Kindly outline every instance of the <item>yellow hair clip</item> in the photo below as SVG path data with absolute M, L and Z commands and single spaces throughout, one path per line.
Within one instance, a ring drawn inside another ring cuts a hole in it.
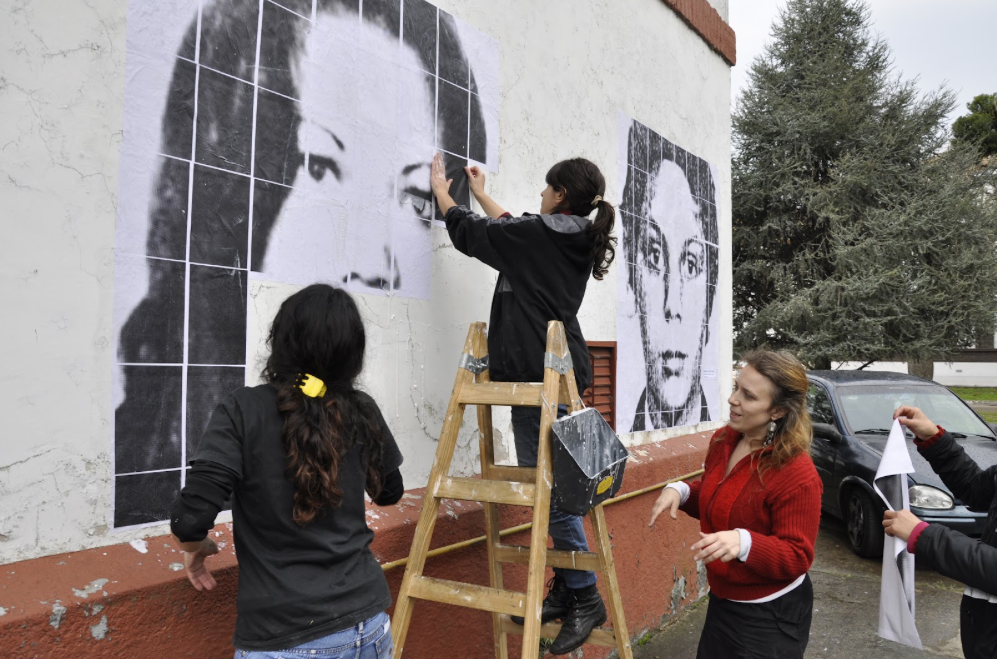
M 302 379 L 302 383 L 299 386 L 303 393 L 307 396 L 315 398 L 324 396 L 327 390 L 325 383 L 320 379 L 309 374 L 305 374 Z

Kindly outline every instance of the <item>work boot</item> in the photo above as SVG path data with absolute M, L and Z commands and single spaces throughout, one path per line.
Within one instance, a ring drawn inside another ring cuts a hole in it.
M 547 582 L 548 592 L 543 602 L 541 618 L 541 625 L 564 617 L 568 611 L 570 600 L 570 592 L 563 577 L 556 574 Z M 524 618 L 519 616 L 511 616 L 512 621 L 520 625 L 524 625 Z
M 563 619 L 561 630 L 549 649 L 550 653 L 556 655 L 566 654 L 581 646 L 594 628 L 603 624 L 607 619 L 606 608 L 595 584 L 577 589 L 569 589 L 571 598 L 568 612 Z

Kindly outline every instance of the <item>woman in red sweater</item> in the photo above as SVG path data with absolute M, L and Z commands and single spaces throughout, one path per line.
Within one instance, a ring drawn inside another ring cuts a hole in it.
M 701 539 L 692 546 L 696 560 L 705 563 L 711 590 L 707 615 L 698 649 L 697 658 L 733 657 L 802 658 L 809 639 L 814 591 L 807 573 L 814 559 L 814 547 L 820 520 L 822 484 L 808 453 L 813 431 L 806 407 L 808 383 L 804 367 L 794 356 L 784 352 L 755 351 L 746 356 L 730 399 L 730 422 L 715 433 L 707 453 L 702 480 L 668 485 L 654 504 L 650 525 L 667 509 L 674 520 L 678 508 L 701 521 Z

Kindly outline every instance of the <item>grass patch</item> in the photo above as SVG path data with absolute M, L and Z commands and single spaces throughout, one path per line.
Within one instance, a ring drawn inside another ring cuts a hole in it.
M 652 633 L 649 631 L 639 638 L 635 644 L 636 647 L 642 647 L 651 641 L 652 637 Z
M 997 387 L 950 387 L 951 391 L 964 400 L 985 401 L 997 401 Z
M 983 419 L 989 423 L 997 423 L 997 412 L 977 412 Z

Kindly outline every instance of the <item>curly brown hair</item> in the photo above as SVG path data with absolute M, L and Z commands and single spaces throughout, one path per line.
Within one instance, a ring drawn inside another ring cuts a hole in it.
M 284 300 L 274 319 L 268 339 L 271 352 L 263 372 L 264 378 L 276 388 L 278 408 L 284 417 L 282 439 L 287 457 L 286 475 L 294 487 L 293 521 L 301 527 L 310 523 L 323 508 L 336 508 L 342 504 L 343 491 L 338 482 L 340 463 L 349 450 L 364 444 L 366 491 L 375 498 L 381 489 L 380 471 L 383 437 L 379 412 L 372 399 L 355 388 L 355 380 L 362 371 L 365 346 L 365 333 L 361 316 L 352 297 L 343 290 L 322 284 L 313 284 Z M 306 396 L 299 387 L 305 373 L 324 381 L 326 392 L 320 397 Z

